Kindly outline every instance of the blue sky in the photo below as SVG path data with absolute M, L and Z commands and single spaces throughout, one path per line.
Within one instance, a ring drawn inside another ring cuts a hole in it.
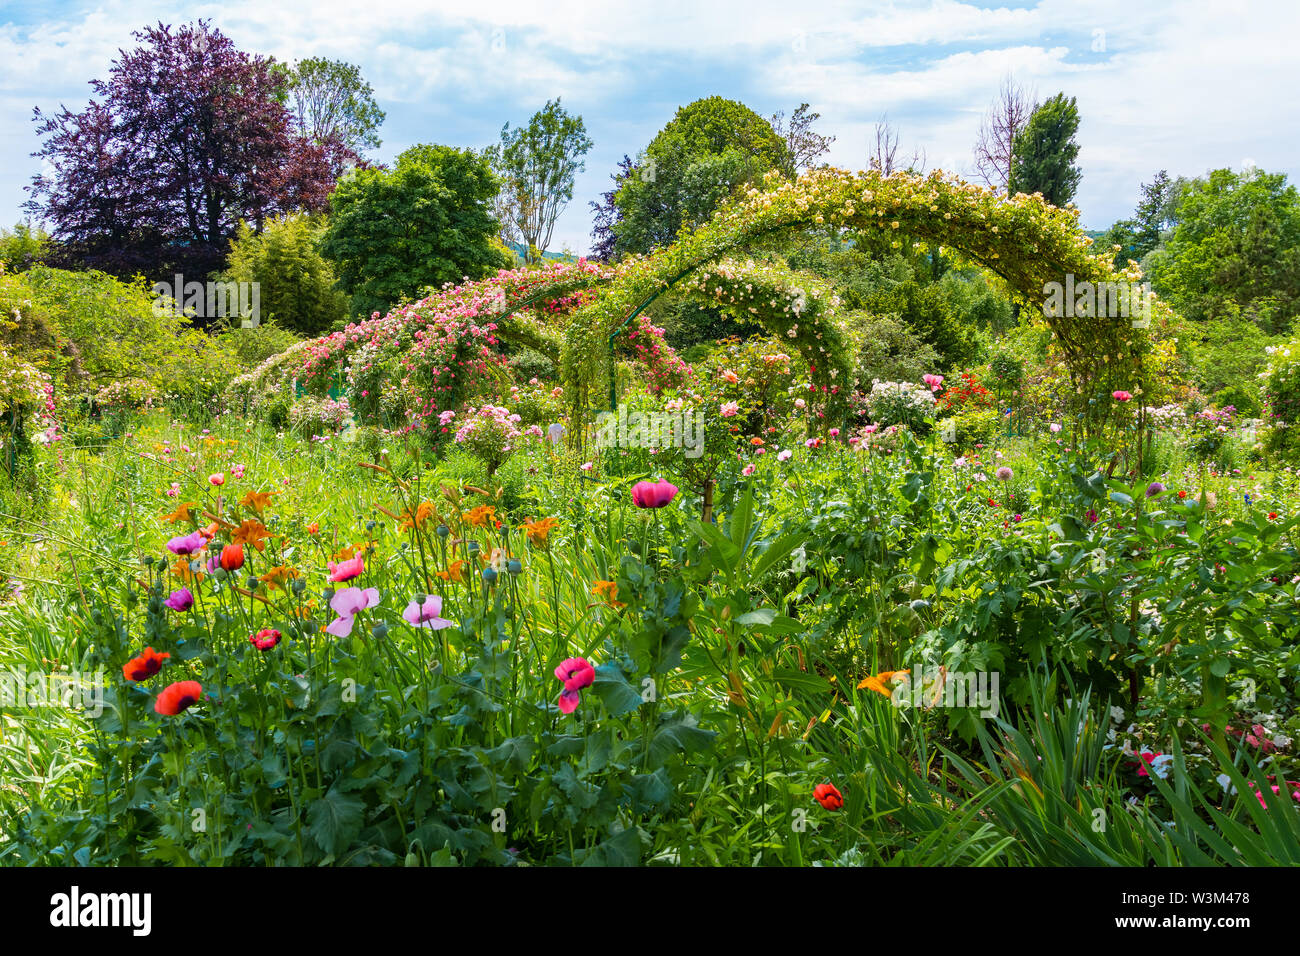
M 1300 111 L 1290 105 L 1300 81 L 1300 63 L 1285 42 L 1300 33 L 1300 4 L 1291 0 L 1139 2 L 1132 0 L 1027 0 L 990 5 L 972 2 L 730 2 L 662 0 L 601 5 L 570 0 L 481 3 L 397 0 L 183 2 L 0 2 L 0 224 L 19 220 L 25 186 L 39 169 L 31 109 L 83 108 L 89 97 L 88 79 L 104 76 L 120 48 L 135 46 L 131 33 L 147 24 L 210 18 L 243 49 L 289 60 L 318 54 L 359 64 L 387 115 L 377 159 L 387 160 L 417 141 L 480 147 L 496 140 L 504 123 L 520 124 L 553 96 L 584 118 L 594 146 L 578 179 L 573 202 L 560 219 L 551 248 L 587 251 L 590 227 L 589 200 L 597 199 L 622 155 L 641 150 L 682 104 L 714 93 L 740 100 L 764 116 L 808 102 L 822 115 L 818 130 L 837 137 L 829 161 L 854 170 L 864 167 L 875 125 L 885 114 L 900 134 L 904 153 L 923 148 L 928 166 L 969 175 L 979 122 L 1007 72 L 1045 98 L 1061 90 L 1079 99 L 1082 182 L 1076 201 L 1086 228 L 1103 228 L 1133 209 L 1140 184 L 1161 167 L 1181 176 L 1249 163 L 1300 178 Z

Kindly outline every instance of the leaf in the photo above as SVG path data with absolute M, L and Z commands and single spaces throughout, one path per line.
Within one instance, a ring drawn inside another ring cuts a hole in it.
M 325 853 L 336 856 L 345 850 L 359 833 L 363 824 L 364 802 L 356 796 L 345 795 L 332 788 L 325 796 L 312 803 L 308 811 L 309 833 Z
M 621 668 L 612 664 L 602 664 L 595 669 L 595 678 L 591 689 L 613 717 L 618 717 L 637 709 L 643 702 L 641 694 L 629 683 Z
M 683 716 L 673 718 L 662 724 L 652 737 L 649 747 L 649 759 L 653 765 L 662 765 L 676 753 L 690 754 L 704 749 L 710 745 L 716 734 L 699 728 L 696 716 L 688 713 Z

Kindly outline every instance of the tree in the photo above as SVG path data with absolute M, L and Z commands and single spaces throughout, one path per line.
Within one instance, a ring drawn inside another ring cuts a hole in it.
M 621 217 L 616 201 L 617 192 L 627 178 L 633 174 L 635 165 L 626 153 L 620 162 L 617 171 L 609 176 L 614 184 L 614 188 L 603 193 L 600 203 L 593 201 L 588 203 L 594 217 L 590 257 L 598 261 L 609 262 L 614 258 L 617 239 L 616 229 Z
M 695 225 L 711 215 L 718 204 L 742 185 L 756 182 L 767 170 L 786 170 L 792 166 L 788 147 L 769 122 L 740 103 L 715 96 L 700 100 L 679 109 L 673 120 L 657 134 L 637 162 L 634 172 L 623 180 L 615 199 L 620 218 L 615 228 L 617 252 L 645 252 L 673 241 L 683 226 Z
M 904 168 L 911 171 L 924 172 L 925 158 L 923 151 L 914 151 L 906 167 L 899 163 L 898 153 L 900 139 L 897 129 L 892 126 L 885 116 L 875 124 L 875 146 L 868 158 L 869 168 L 887 175 Z
M 321 244 L 321 253 L 333 262 L 342 288 L 350 295 L 353 315 L 385 310 L 406 297 L 416 297 L 424 288 L 467 278 L 479 278 L 509 263 L 493 242 L 499 227 L 488 211 L 500 185 L 487 159 L 473 152 L 440 145 L 416 145 L 398 155 L 393 170 L 358 169 L 344 176 L 330 198 L 331 217 Z
M 1148 256 L 1148 273 L 1156 290 L 1193 321 L 1215 319 L 1237 312 L 1248 314 L 1268 333 L 1280 333 L 1300 312 L 1294 304 L 1300 293 L 1300 196 L 1294 186 L 1287 185 L 1285 174 L 1268 174 L 1252 168 L 1239 173 L 1224 168 L 1181 185 L 1173 211 L 1162 214 L 1176 222 L 1164 246 Z
M 16 273 L 28 269 L 45 261 L 50 251 L 49 237 L 45 230 L 28 222 L 18 222 L 12 231 L 0 228 L 0 272 Z
M 1140 262 L 1160 245 L 1164 232 L 1174 225 L 1178 195 L 1185 181 L 1171 179 L 1166 170 L 1160 170 L 1150 183 L 1140 185 L 1142 196 L 1131 219 L 1120 220 L 1112 225 L 1103 238 L 1103 246 L 1121 246 L 1114 259 L 1116 267 L 1122 267 L 1130 260 Z
M 297 130 L 310 141 L 322 147 L 338 162 L 357 161 L 365 149 L 377 149 L 382 144 L 377 132 L 386 115 L 374 102 L 372 86 L 363 79 L 359 67 L 342 61 L 314 57 L 298 61 L 292 68 L 284 68 L 285 92 L 294 116 Z
M 347 314 L 347 297 L 337 288 L 333 267 L 320 255 L 319 244 L 322 224 L 301 213 L 272 219 L 259 234 L 244 223 L 232 244 L 226 280 L 259 283 L 259 301 L 262 314 L 282 327 L 304 335 L 320 335 Z
M 570 116 L 556 98 L 533 115 L 526 127 L 511 129 L 508 123 L 502 129 L 500 144 L 491 148 L 490 157 L 503 182 L 497 207 L 508 239 L 518 238 L 525 248 L 527 262 L 532 263 L 541 259 L 550 243 L 557 218 L 572 198 L 576 173 L 586 167 L 581 158 L 593 146 L 580 116 Z
M 799 172 L 813 167 L 814 161 L 827 153 L 835 140 L 835 136 L 823 136 L 812 130 L 812 126 L 822 115 L 811 111 L 808 103 L 801 103 L 786 122 L 784 110 L 775 113 L 769 121 L 776 134 L 785 142 L 788 155 L 787 173 L 793 176 Z
M 1048 204 L 1063 208 L 1073 199 L 1081 178 L 1081 171 L 1075 163 L 1080 148 L 1074 139 L 1079 125 L 1079 115 L 1074 97 L 1066 98 L 1062 92 L 1035 108 L 1025 126 L 1015 134 L 1012 145 L 1012 156 L 1007 188 L 1009 195 L 1040 193 Z
M 974 152 L 976 175 L 993 190 L 1006 190 L 1010 174 L 1014 139 L 1027 122 L 1033 110 L 1033 96 L 1016 83 L 1012 74 L 1006 74 L 998 93 L 981 123 Z
M 99 98 L 78 114 L 65 109 L 50 118 L 35 110 L 38 134 L 48 137 L 35 155 L 52 165 L 52 174 L 35 176 L 26 211 L 53 224 L 54 238 L 68 245 L 75 259 L 126 275 L 138 271 L 157 276 L 178 268 L 204 275 L 218 268 L 241 219 L 258 226 L 281 211 L 323 209 L 333 180 L 323 149 L 292 132 L 290 115 L 280 100 L 283 81 L 268 59 L 246 55 L 206 20 L 174 30 L 161 24 L 134 34 L 143 44 L 114 62 L 109 80 L 90 83 Z

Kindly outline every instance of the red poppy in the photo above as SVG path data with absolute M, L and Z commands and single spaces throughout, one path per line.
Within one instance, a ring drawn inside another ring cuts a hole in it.
M 250 635 L 249 640 L 257 649 L 265 651 L 273 648 L 279 643 L 281 636 L 281 632 L 276 629 L 266 628 L 259 631 L 255 634 Z
M 137 682 L 145 680 L 157 674 L 161 669 L 164 660 L 170 657 L 170 653 L 158 653 L 151 647 L 147 647 L 142 654 L 134 658 L 122 667 L 125 680 Z
M 203 689 L 198 681 L 182 681 L 170 685 L 159 694 L 155 702 L 155 711 L 160 714 L 171 716 L 178 715 L 200 699 Z
M 1180 490 L 1177 494 L 1179 499 L 1186 499 L 1188 493 L 1184 490 Z
M 833 811 L 841 809 L 843 805 L 843 795 L 833 784 L 825 783 L 815 786 L 813 793 L 814 797 L 825 809 Z
M 220 557 L 220 567 L 229 573 L 240 569 L 244 564 L 245 558 L 243 549 L 241 545 L 230 544 L 223 548 Z
M 1277 512 L 1268 512 L 1268 520 L 1272 521 L 1277 520 L 1278 514 Z

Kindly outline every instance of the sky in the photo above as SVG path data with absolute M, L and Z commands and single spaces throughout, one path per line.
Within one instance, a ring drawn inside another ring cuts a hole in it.
M 728 0 L 432 2 L 428 0 L 226 0 L 222 3 L 0 0 L 0 225 L 18 221 L 31 177 L 40 171 L 32 110 L 83 109 L 90 97 L 88 80 L 105 77 L 119 50 L 136 46 L 132 33 L 148 24 L 210 19 L 242 49 L 287 61 L 319 55 L 358 64 L 387 116 L 374 159 L 387 162 L 411 144 L 425 142 L 480 148 L 498 140 L 503 124 L 521 125 L 551 97 L 582 118 L 594 143 L 549 248 L 584 253 L 590 248 L 591 200 L 598 200 L 622 156 L 642 150 L 682 105 L 711 94 L 739 100 L 765 117 L 807 103 L 822 116 L 815 129 L 836 139 L 826 161 L 854 171 L 865 167 L 877 122 L 886 117 L 899 134 L 904 155 L 923 149 L 927 165 L 970 177 L 979 123 L 1008 73 L 1042 100 L 1060 91 L 1078 99 L 1081 184 L 1075 199 L 1084 228 L 1100 229 L 1132 213 L 1143 183 L 1161 168 L 1176 176 L 1251 165 L 1300 179 L 1300 111 L 1294 105 L 1300 62 L 1285 40 L 1300 33 L 1300 3 L 1295 0 L 1014 0 L 996 5 L 948 0 L 877 2 Z

